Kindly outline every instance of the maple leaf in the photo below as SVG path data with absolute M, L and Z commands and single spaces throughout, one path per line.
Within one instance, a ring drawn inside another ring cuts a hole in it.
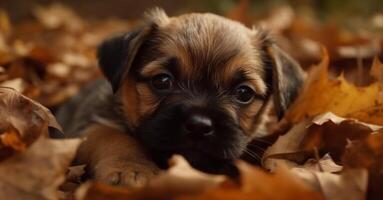
M 378 83 L 377 82 L 365 87 L 358 87 L 348 82 L 342 75 L 336 79 L 330 81 L 328 73 L 329 58 L 326 50 L 324 49 L 324 54 L 321 63 L 313 69 L 301 94 L 296 100 L 287 112 L 286 119 L 292 123 L 296 123 L 307 117 L 311 117 L 317 115 L 327 112 L 332 112 L 338 116 L 358 119 L 358 120 L 375 124 L 383 125 L 383 95 Z

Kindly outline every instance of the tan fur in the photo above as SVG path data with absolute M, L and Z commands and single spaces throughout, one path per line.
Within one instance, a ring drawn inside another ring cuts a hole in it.
M 266 95 L 266 86 L 263 80 L 264 76 L 263 66 L 261 60 L 260 46 L 264 39 L 261 32 L 249 29 L 242 24 L 211 14 L 189 14 L 171 18 L 167 17 L 165 13 L 157 9 L 147 15 L 147 20 L 157 25 L 159 34 L 160 41 L 158 47 L 162 54 L 166 57 L 176 57 L 180 61 L 181 73 L 183 79 L 198 79 L 205 74 L 198 73 L 202 70 L 215 70 L 214 77 L 216 85 L 227 86 L 229 80 L 233 77 L 235 72 L 239 70 L 244 70 L 252 79 L 248 82 L 256 92 L 261 95 Z M 148 87 L 141 85 L 135 85 L 135 91 L 141 91 L 137 93 L 132 92 L 131 86 L 126 86 L 126 102 L 130 107 L 134 107 L 135 116 L 131 115 L 135 125 L 139 120 L 139 116 L 144 116 L 155 110 L 156 107 L 155 96 Z M 239 118 L 240 124 L 248 134 L 253 134 L 252 127 L 253 119 L 262 107 L 263 101 L 256 100 L 250 105 L 240 111 Z M 163 63 L 165 57 L 161 57 L 157 60 L 151 62 L 142 68 L 141 75 L 149 77 L 166 71 L 161 64 Z M 232 115 L 236 115 L 235 109 L 233 105 L 227 104 L 228 109 Z M 191 34 L 195 38 L 188 38 Z M 138 101 L 131 101 L 136 98 Z
M 78 151 L 78 155 L 77 160 L 81 163 L 87 163 L 87 168 L 92 169 L 94 178 L 100 181 L 112 184 L 135 186 L 145 183 L 150 177 L 155 175 L 159 170 L 153 162 L 151 162 L 145 152 L 137 142 L 127 134 L 120 131 L 120 130 L 110 127 L 102 125 L 95 124 L 88 127 L 83 131 L 82 136 L 86 139 L 80 147 Z M 120 168 L 125 169 L 125 172 L 121 173 Z

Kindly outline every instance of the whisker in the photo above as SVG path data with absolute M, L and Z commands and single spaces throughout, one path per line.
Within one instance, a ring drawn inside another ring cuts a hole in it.
M 228 158 L 227 153 L 224 149 L 223 151 L 224 157 L 226 160 Z
M 235 156 L 234 152 L 232 150 L 228 150 L 229 156 L 231 156 L 231 158 L 236 158 L 238 156 Z
M 255 138 L 252 140 L 261 142 L 265 144 L 272 145 L 273 143 L 264 139 L 259 138 Z
M 244 153 L 245 152 L 250 156 L 258 161 L 261 161 L 263 159 L 261 157 L 254 152 L 252 152 L 252 151 L 248 149 L 244 149 Z
M 254 147 L 261 151 L 262 153 L 266 151 L 265 149 L 255 144 L 248 144 L 248 146 Z

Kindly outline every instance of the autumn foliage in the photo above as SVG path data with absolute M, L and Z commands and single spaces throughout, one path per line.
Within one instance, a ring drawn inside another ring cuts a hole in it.
M 129 30 L 135 23 L 134 21 L 112 20 L 87 21 L 65 6 L 55 4 L 49 7 L 37 7 L 34 12 L 34 20 L 13 24 L 4 11 L 0 12 L 0 199 L 75 199 L 79 200 L 144 199 L 212 200 L 217 199 L 284 199 L 288 200 L 303 199 L 337 199 L 342 200 L 383 199 L 383 71 L 382 56 L 383 38 L 376 34 L 363 34 L 353 33 L 333 24 L 301 19 L 290 7 L 278 7 L 264 18 L 256 18 L 248 12 L 249 2 L 243 1 L 226 15 L 247 25 L 254 24 L 270 29 L 283 48 L 299 61 L 307 72 L 307 81 L 298 98 L 279 122 L 270 122 L 270 133 L 280 135 L 263 153 L 260 167 L 238 160 L 236 164 L 241 176 L 236 180 L 220 175 L 210 175 L 194 170 L 181 156 L 175 156 L 170 160 L 172 167 L 144 186 L 137 188 L 122 188 L 94 182 L 82 182 L 80 177 L 84 172 L 84 166 L 69 166 L 81 139 L 56 140 L 49 137 L 49 133 L 64 134 L 49 109 L 55 109 L 73 95 L 84 85 L 101 76 L 97 68 L 95 49 L 104 38 L 113 33 Z

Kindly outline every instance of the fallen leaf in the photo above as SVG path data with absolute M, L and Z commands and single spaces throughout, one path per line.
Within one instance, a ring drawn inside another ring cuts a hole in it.
M 342 161 L 346 169 L 347 168 L 366 168 L 369 172 L 369 180 L 368 199 L 372 199 L 376 200 L 380 199 L 383 195 L 383 191 L 381 189 L 383 182 L 383 130 L 380 130 L 375 133 L 369 136 L 361 141 L 354 142 L 350 144 L 342 158 Z
M 11 88 L 15 90 L 20 93 L 23 93 L 25 89 L 26 85 L 25 81 L 21 78 L 17 78 L 13 79 L 1 82 L 0 85 L 0 87 L 4 87 Z
M 283 164 L 292 167 L 303 164 L 308 158 L 322 155 L 328 153 L 338 162 L 342 156 L 348 141 L 349 140 L 363 139 L 373 132 L 382 128 L 382 126 L 368 124 L 352 119 L 342 118 L 331 113 L 326 113 L 316 117 L 310 121 L 307 119 L 302 121 L 290 129 L 286 134 L 279 137 L 276 142 L 265 151 L 263 158 L 263 166 L 269 170 L 273 170 L 279 165 Z
M 332 112 L 338 116 L 357 119 L 364 122 L 375 124 L 383 125 L 383 95 L 378 83 L 374 83 L 366 87 L 358 87 L 350 83 L 342 76 L 341 76 L 334 80 L 329 80 L 328 73 L 329 58 L 326 50 L 325 49 L 322 61 L 319 65 L 315 67 L 313 71 L 309 76 L 307 83 L 301 94 L 287 112 L 286 119 L 294 123 L 296 123 L 307 117 L 310 117 L 327 112 Z
M 0 199 L 34 199 L 38 200 L 45 199 L 58 199 L 58 186 L 64 181 L 67 168 L 75 154 L 78 146 L 81 141 L 80 139 L 54 140 L 41 137 L 27 150 L 23 153 L 11 157 L 0 164 Z
M 11 88 L 0 87 L 0 106 L 1 110 L 0 114 L 0 118 L 5 119 L 9 123 L 15 123 L 15 128 L 19 130 L 20 132 L 24 132 L 25 127 L 22 126 L 26 124 L 21 123 L 21 119 L 25 119 L 31 123 L 42 123 L 38 120 L 41 120 L 47 122 L 48 126 L 55 128 L 62 131 L 62 129 L 49 109 L 46 108 L 40 104 L 25 96 L 15 91 Z M 33 119 L 37 117 L 41 119 Z M 35 120 L 30 122 L 30 119 Z M 17 120 L 19 116 L 20 120 Z
M 326 199 L 337 200 L 358 200 L 365 199 L 367 190 L 368 180 L 368 174 L 367 170 L 363 169 L 351 169 L 343 171 L 339 174 L 335 174 L 328 172 L 317 172 L 304 169 L 300 168 L 294 168 L 292 172 L 296 173 L 312 186 L 312 188 L 319 192 L 321 192 Z
M 81 186 L 76 193 L 76 198 L 79 200 L 107 200 L 112 199 L 116 200 L 121 199 L 143 199 L 141 200 L 150 199 L 173 199 L 178 196 L 183 195 L 189 195 L 198 194 L 208 189 L 213 188 L 225 180 L 224 176 L 220 175 L 211 175 L 195 170 L 180 156 L 174 156 L 170 161 L 173 166 L 166 172 L 151 180 L 149 184 L 142 188 L 130 190 L 126 188 L 114 187 L 99 183 L 89 183 Z
M 318 160 L 319 159 L 313 158 L 312 158 L 306 161 L 304 165 L 293 168 L 293 170 L 296 169 L 303 169 L 307 171 L 314 172 L 326 172 L 335 173 L 340 172 L 343 170 L 343 166 L 336 164 L 329 154 L 325 154 L 323 157 Z
M 85 169 L 86 165 L 78 165 L 76 166 L 70 166 L 67 171 L 66 175 L 65 182 L 60 185 L 59 190 L 61 192 L 61 196 L 60 199 L 62 199 L 69 200 L 74 199 L 74 193 L 82 183 L 82 177 L 85 173 Z
M 233 185 L 222 185 L 219 187 L 211 189 L 200 195 L 195 196 L 183 197 L 177 198 L 180 200 L 203 200 L 226 199 L 230 200 L 263 199 L 294 200 L 297 199 L 324 199 L 320 193 L 314 191 L 309 187 L 300 179 L 286 169 L 287 168 L 280 167 L 273 173 L 268 173 L 261 169 L 249 165 L 243 162 L 239 162 L 237 165 L 241 173 L 241 183 L 239 186 Z
M 12 147 L 10 148 L 16 151 L 21 152 L 22 152 L 26 150 L 27 146 L 24 142 L 23 144 L 22 138 L 21 138 L 19 133 L 16 129 L 11 126 L 5 131 L 5 132 L 0 135 L 0 139 L 3 146 L 4 145 L 6 147 Z M 4 155 L 3 151 L 2 154 Z M 4 151 L 4 149 L 1 150 Z M 0 156 L 0 157 L 4 157 L 2 156 Z M 6 152 L 5 154 L 7 154 Z
M 304 139 L 306 132 L 307 127 L 311 123 L 308 121 L 302 121 L 296 125 L 291 128 L 285 135 L 280 136 L 275 143 L 266 150 L 263 156 L 262 162 L 262 166 L 267 169 L 273 171 L 280 166 L 288 166 L 292 167 L 298 165 L 295 163 L 299 163 L 307 160 L 307 153 L 302 151 L 301 144 Z M 293 160 L 294 162 L 289 161 Z
M 61 130 L 61 128 L 58 124 L 55 118 L 47 108 L 13 90 L 14 89 L 0 87 L 0 135 L 1 139 L 0 150 L 0 160 L 7 158 L 17 152 L 25 151 L 27 147 L 31 145 L 35 140 L 41 136 L 48 136 L 48 126 Z

